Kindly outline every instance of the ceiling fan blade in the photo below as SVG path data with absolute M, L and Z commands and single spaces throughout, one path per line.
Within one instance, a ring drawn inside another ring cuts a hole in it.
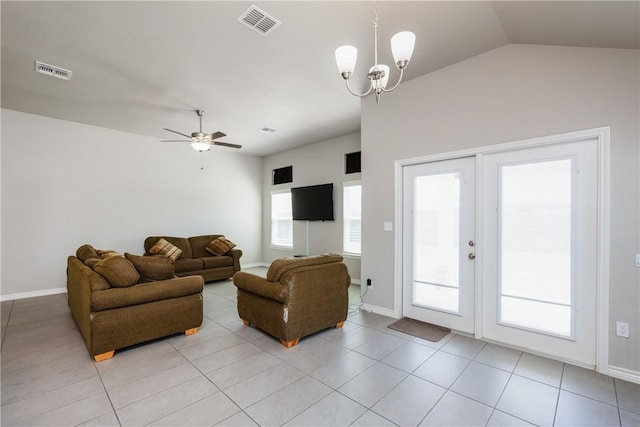
M 191 142 L 191 140 L 162 140 L 159 142 Z
M 222 132 L 218 131 L 218 132 L 213 133 L 210 135 L 212 140 L 224 137 L 226 134 Z
M 191 139 L 191 136 L 177 131 L 166 128 L 162 128 L 165 130 L 185 137 Z
M 240 145 L 228 143 L 216 141 L 213 141 L 213 144 L 216 145 L 228 147 L 239 149 L 243 147 Z

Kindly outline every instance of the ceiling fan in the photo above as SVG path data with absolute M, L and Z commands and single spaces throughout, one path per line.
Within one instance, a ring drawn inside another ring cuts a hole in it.
M 195 111 L 199 118 L 200 127 L 198 132 L 194 132 L 190 135 L 166 128 L 163 129 L 165 130 L 182 136 L 188 139 L 176 140 L 163 140 L 160 142 L 191 142 L 191 147 L 200 152 L 209 151 L 212 145 L 217 145 L 239 149 L 243 146 L 240 145 L 216 141 L 216 139 L 226 136 L 226 134 L 219 131 L 208 134 L 202 132 L 202 118 L 204 114 L 204 110 L 197 110 Z

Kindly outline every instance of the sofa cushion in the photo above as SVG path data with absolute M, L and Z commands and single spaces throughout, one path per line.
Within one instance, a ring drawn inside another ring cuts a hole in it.
M 97 252 L 91 245 L 87 244 L 86 244 L 79 247 L 76 252 L 76 256 L 80 261 L 84 263 L 87 259 L 94 258 L 100 258 L 100 257 Z
M 181 273 L 201 270 L 205 267 L 201 259 L 179 259 L 175 261 L 175 273 Z
M 129 287 L 139 282 L 140 276 L 132 263 L 123 257 L 117 256 L 113 256 L 102 259 L 95 265 L 94 270 L 105 278 L 109 282 L 112 287 Z
M 205 249 L 206 244 L 217 238 L 222 236 L 219 234 L 214 234 L 212 235 L 202 235 L 190 237 L 188 239 L 189 244 L 192 251 L 192 258 L 197 258 L 208 257 L 212 255 Z
M 172 259 L 162 256 L 141 256 L 125 253 L 125 258 L 132 263 L 140 275 L 142 282 L 165 280 L 175 277 L 175 265 Z
M 151 254 L 149 250 L 155 245 L 159 239 L 164 239 L 177 247 L 182 251 L 182 256 L 179 258 L 193 258 L 190 241 L 186 238 L 181 237 L 161 236 L 151 236 L 144 239 L 146 240 L 144 242 L 145 255 Z
M 154 255 L 161 255 L 171 259 L 175 261 L 182 255 L 183 251 L 179 248 L 161 237 L 149 250 L 150 253 Z
M 271 264 L 267 273 L 267 281 L 279 281 L 283 274 L 295 268 L 337 262 L 341 262 L 344 258 L 337 254 L 323 254 L 325 255 L 320 255 L 304 257 L 285 258 L 277 259 Z
M 211 241 L 205 245 L 205 249 L 210 253 L 216 256 L 221 256 L 227 253 L 236 246 L 236 244 L 227 239 L 223 236 L 221 236 Z
M 163 281 L 143 283 L 124 289 L 113 288 L 98 292 L 92 293 L 90 307 L 92 311 L 99 311 L 103 310 L 130 306 L 175 298 L 201 293 L 203 289 L 203 279 L 199 276 L 190 276 L 181 278 L 175 278 Z
M 205 270 L 206 269 L 218 268 L 222 267 L 233 266 L 234 261 L 232 257 L 228 256 L 210 256 L 208 257 L 198 258 L 203 262 Z

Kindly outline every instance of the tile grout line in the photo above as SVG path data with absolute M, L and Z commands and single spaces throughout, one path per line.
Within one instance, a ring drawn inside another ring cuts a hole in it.
M 563 363 L 562 368 L 562 372 L 560 377 L 560 381 L 558 389 L 558 395 L 556 401 L 556 407 L 554 413 L 554 417 L 552 425 L 554 425 L 555 426 L 559 408 L 559 403 L 562 390 L 562 384 L 564 380 L 564 378 L 566 363 Z
M 9 325 L 13 311 L 14 305 L 14 301 L 11 301 L 10 304 L 9 313 L 5 327 L 4 326 L 4 331 L 1 338 L 0 348 L 0 352 L 2 350 L 4 346 L 4 342 L 7 334 Z

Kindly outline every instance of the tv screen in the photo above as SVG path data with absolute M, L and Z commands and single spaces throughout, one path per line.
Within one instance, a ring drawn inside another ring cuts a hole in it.
M 292 208 L 292 214 L 293 220 L 300 220 L 317 221 L 334 220 L 333 197 L 333 183 L 303 187 L 291 188 Z

